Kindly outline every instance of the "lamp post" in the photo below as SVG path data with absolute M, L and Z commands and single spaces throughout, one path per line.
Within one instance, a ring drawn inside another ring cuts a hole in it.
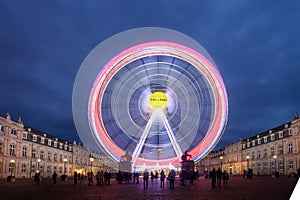
M 222 170 L 222 164 L 223 156 L 220 156 L 221 166 L 221 172 Z
M 92 167 L 94 159 L 94 158 L 91 157 L 90 159 L 91 165 L 91 173 L 92 171 Z
M 13 174 L 14 164 L 15 160 L 11 159 L 13 160 L 10 160 L 11 168 L 11 178 Z
M 249 157 L 250 159 L 249 155 L 246 156 L 247 164 L 247 169 L 249 169 Z
M 37 169 L 37 173 L 39 173 L 40 169 L 40 165 L 41 159 L 39 159 L 37 160 L 38 164 Z

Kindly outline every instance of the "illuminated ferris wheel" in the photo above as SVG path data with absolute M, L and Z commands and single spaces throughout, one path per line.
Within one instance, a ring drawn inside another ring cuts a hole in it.
M 228 106 L 226 90 L 221 77 L 213 61 L 201 45 L 185 35 L 172 30 L 160 28 L 139 28 L 120 33 L 104 41 L 91 52 L 82 64 L 75 81 L 73 93 L 73 114 L 76 127 L 79 135 L 84 144 L 95 151 L 103 151 L 119 162 L 125 154 L 130 154 L 133 165 L 138 166 L 147 165 L 166 166 L 179 164 L 181 155 L 188 150 L 194 160 L 202 158 L 217 144 L 226 126 L 228 111 Z

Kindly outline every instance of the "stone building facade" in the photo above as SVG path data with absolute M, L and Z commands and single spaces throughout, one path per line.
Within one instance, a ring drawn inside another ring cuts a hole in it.
M 17 178 L 29 178 L 39 171 L 43 177 L 51 177 L 51 176 L 55 170 L 59 176 L 64 175 L 71 176 L 76 171 L 82 174 L 86 174 L 87 172 L 92 170 L 95 174 L 99 170 L 109 170 L 114 173 L 118 168 L 118 164 L 104 154 L 93 152 L 87 148 L 75 142 L 71 143 L 67 141 L 52 136 L 24 125 L 20 117 L 17 122 L 12 120 L 9 114 L 6 114 L 5 118 L 0 117 L 0 179 L 4 179 L 10 175 L 14 176 Z
M 282 175 L 286 175 L 292 173 L 296 173 L 297 169 L 300 168 L 300 121 L 297 113 L 296 113 L 293 120 L 279 126 L 253 136 L 233 143 L 219 150 L 211 152 L 210 154 L 196 164 L 197 169 L 201 172 L 210 171 L 214 168 L 221 168 L 233 174 L 241 174 L 249 168 L 253 169 L 254 174 L 265 175 L 274 174 L 275 171 L 280 173 Z

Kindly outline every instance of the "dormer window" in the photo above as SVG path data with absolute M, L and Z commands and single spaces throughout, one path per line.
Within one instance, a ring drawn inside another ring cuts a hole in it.
M 52 140 L 48 139 L 48 146 L 51 146 L 51 141 Z
M 33 139 L 32 139 L 35 143 L 37 140 L 37 135 L 33 135 Z
M 44 136 L 43 138 L 42 136 L 40 143 L 43 144 L 44 144 L 45 140 Z
M 275 134 L 271 134 L 271 139 L 272 141 L 275 140 Z

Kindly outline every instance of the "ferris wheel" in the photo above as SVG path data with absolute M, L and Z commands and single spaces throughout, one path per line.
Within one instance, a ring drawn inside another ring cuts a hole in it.
M 226 91 L 223 81 L 214 63 L 202 46 L 184 34 L 169 29 L 159 28 L 139 28 L 120 33 L 106 40 L 93 49 L 82 64 L 77 75 L 73 91 L 73 115 L 77 131 L 83 143 L 94 151 L 103 151 L 116 161 L 120 161 L 124 155 L 129 153 L 134 166 L 150 165 L 163 166 L 175 165 L 179 164 L 181 156 L 185 151 L 189 151 L 194 160 L 200 159 L 212 150 L 221 137 L 227 122 L 228 110 L 228 103 Z

